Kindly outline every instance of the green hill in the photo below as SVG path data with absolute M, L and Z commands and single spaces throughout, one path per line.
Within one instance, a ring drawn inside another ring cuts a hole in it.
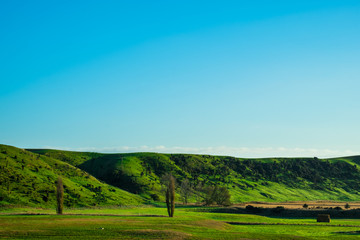
M 65 197 L 64 205 L 68 207 L 90 206 L 103 205 L 136 205 L 145 202 L 142 198 L 134 194 L 129 193 L 116 187 L 101 182 L 86 172 L 70 164 L 55 158 L 30 152 L 26 150 L 4 145 L 0 145 L 0 205 L 4 205 L 13 204 L 31 206 L 51 207 L 55 206 L 55 182 L 59 176 L 63 177 Z M 81 156 L 81 152 L 75 156 Z
M 222 156 L 183 154 L 133 153 L 125 154 L 107 154 L 74 152 L 55 150 L 30 150 L 30 151 L 61 160 L 74 165 L 109 184 L 139 195 L 148 199 L 163 200 L 161 177 L 170 172 L 177 178 L 177 186 L 185 179 L 189 179 L 193 190 L 192 201 L 201 201 L 207 186 L 226 186 L 231 193 L 233 202 L 252 201 L 283 201 L 316 200 L 340 200 L 345 201 L 360 200 L 360 173 L 359 168 L 360 156 L 329 159 L 305 158 L 278 158 L 256 159 L 246 159 Z M 180 190 L 179 186 L 177 192 L 179 197 Z
M 70 207 L 104 205 L 134 205 L 154 201 L 164 201 L 162 177 L 168 173 L 172 173 L 175 177 L 177 182 L 177 200 L 181 199 L 181 184 L 185 179 L 189 180 L 192 194 L 190 202 L 202 202 L 208 186 L 220 186 L 225 187 L 231 192 L 232 202 L 255 201 L 290 201 L 325 200 L 360 201 L 360 173 L 359 169 L 360 160 L 359 156 L 328 159 L 306 158 L 284 158 L 246 159 L 222 156 L 183 154 L 136 153 L 118 154 L 109 154 L 41 149 L 32 149 L 26 150 L 0 144 L 0 205 L 12 204 L 47 207 L 53 207 L 55 203 L 55 181 L 59 175 L 63 178 L 65 189 L 65 206 Z

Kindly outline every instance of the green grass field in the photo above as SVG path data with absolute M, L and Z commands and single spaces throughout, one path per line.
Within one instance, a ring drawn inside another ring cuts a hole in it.
M 0 211 L 0 238 L 9 239 L 123 239 L 359 239 L 356 231 L 360 230 L 360 220 L 334 219 L 330 224 L 322 223 L 316 223 L 316 219 L 294 219 L 272 218 L 253 215 L 198 212 L 194 212 L 192 207 L 177 208 L 174 218 L 165 217 L 166 208 L 145 207 L 125 208 L 71 209 L 66 210 L 64 214 L 89 214 L 87 215 L 55 215 L 54 210 L 46 209 L 22 208 L 4 209 Z M 232 225 L 227 222 L 238 222 L 251 224 L 264 224 L 262 225 Z M 48 215 L 25 215 L 24 213 L 35 213 Z
M 55 206 L 55 183 L 58 177 L 62 177 L 64 183 L 65 207 L 84 207 L 122 205 L 138 205 L 155 202 L 165 202 L 162 178 L 170 172 L 176 179 L 176 194 L 178 201 L 181 201 L 180 187 L 183 180 L 188 180 L 192 194 L 188 200 L 193 203 L 199 203 L 204 202 L 207 187 L 212 186 L 225 187 L 230 193 L 232 203 L 255 201 L 277 202 L 294 201 L 326 200 L 341 201 L 360 201 L 360 195 L 360 160 L 358 156 L 330 159 L 307 158 L 245 159 L 231 157 L 187 154 L 132 153 L 124 154 L 109 154 L 55 150 L 37 149 L 27 150 L 0 144 L 0 205 L 15 205 L 50 208 Z
M 247 214 L 257 212 L 225 213 L 221 208 L 177 207 L 174 218 L 167 217 L 167 211 L 164 205 L 164 198 L 162 177 L 169 172 L 176 177 L 176 202 L 181 203 L 180 185 L 185 179 L 191 182 L 192 194 L 188 202 L 203 204 L 205 195 L 206 186 L 222 186 L 229 190 L 232 203 L 239 203 L 249 201 L 282 202 L 287 201 L 334 200 L 349 202 L 360 200 L 360 156 L 334 159 L 244 159 L 229 157 L 201 155 L 143 153 L 121 154 L 84 153 L 54 150 L 26 150 L 0 144 L 0 238 L 5 239 L 359 239 L 360 220 L 344 219 L 343 211 L 358 219 L 357 211 L 347 210 L 337 212 L 339 219 L 333 219 L 330 224 L 317 223 L 315 218 L 295 217 L 285 219 L 285 212 L 263 216 Z M 55 215 L 55 181 L 59 176 L 63 178 L 65 215 Z

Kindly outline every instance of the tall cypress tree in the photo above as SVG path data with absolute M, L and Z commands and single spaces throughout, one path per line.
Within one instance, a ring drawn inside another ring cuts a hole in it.
M 64 192 L 62 178 L 60 177 L 58 177 L 57 184 L 56 194 L 57 202 L 57 209 L 56 207 L 57 214 L 63 214 L 63 206 L 64 196 Z
M 173 217 L 175 208 L 175 180 L 173 176 L 171 176 L 170 181 L 169 187 L 170 193 L 170 204 L 171 206 L 170 217 Z
M 166 201 L 167 209 L 169 217 L 173 217 L 175 208 L 175 178 L 172 176 L 169 177 L 169 182 L 166 191 Z

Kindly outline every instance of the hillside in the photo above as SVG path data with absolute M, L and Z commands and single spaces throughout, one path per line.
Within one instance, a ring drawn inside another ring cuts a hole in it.
M 139 195 L 148 199 L 163 200 L 161 177 L 170 172 L 177 178 L 177 193 L 180 198 L 179 186 L 184 179 L 189 179 L 193 191 L 191 201 L 201 201 L 206 187 L 215 185 L 227 187 L 231 194 L 233 202 L 252 201 L 283 201 L 316 200 L 340 200 L 345 201 L 360 200 L 360 184 L 360 173 L 359 168 L 360 156 L 329 159 L 305 158 L 278 158 L 256 159 L 246 159 L 222 156 L 183 154 L 133 153 L 125 154 L 107 154 L 74 152 L 55 150 L 29 150 L 53 158 L 61 159 L 63 161 L 76 166 L 109 184 Z
M 60 175 L 63 179 L 65 196 L 64 205 L 67 207 L 92 206 L 101 205 L 135 205 L 145 202 L 142 198 L 138 196 L 101 182 L 89 174 L 78 168 L 70 164 L 54 158 L 30 152 L 26 150 L 4 145 L 0 145 L 0 205 L 4 205 L 13 204 L 31 206 L 51 207 L 55 206 L 55 182 Z

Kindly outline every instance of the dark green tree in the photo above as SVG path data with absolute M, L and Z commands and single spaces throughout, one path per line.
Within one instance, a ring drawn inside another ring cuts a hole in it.
M 186 178 L 187 179 L 183 180 L 180 186 L 180 194 L 184 204 L 186 204 L 188 203 L 188 199 L 191 197 L 192 191 L 191 185 L 189 180 Z
M 209 186 L 205 188 L 205 199 L 204 197 L 205 203 L 206 205 L 210 205 L 214 203 L 218 204 L 219 205 L 227 206 L 231 205 L 231 201 L 230 200 L 231 196 L 227 188 L 225 187 L 213 186 Z

